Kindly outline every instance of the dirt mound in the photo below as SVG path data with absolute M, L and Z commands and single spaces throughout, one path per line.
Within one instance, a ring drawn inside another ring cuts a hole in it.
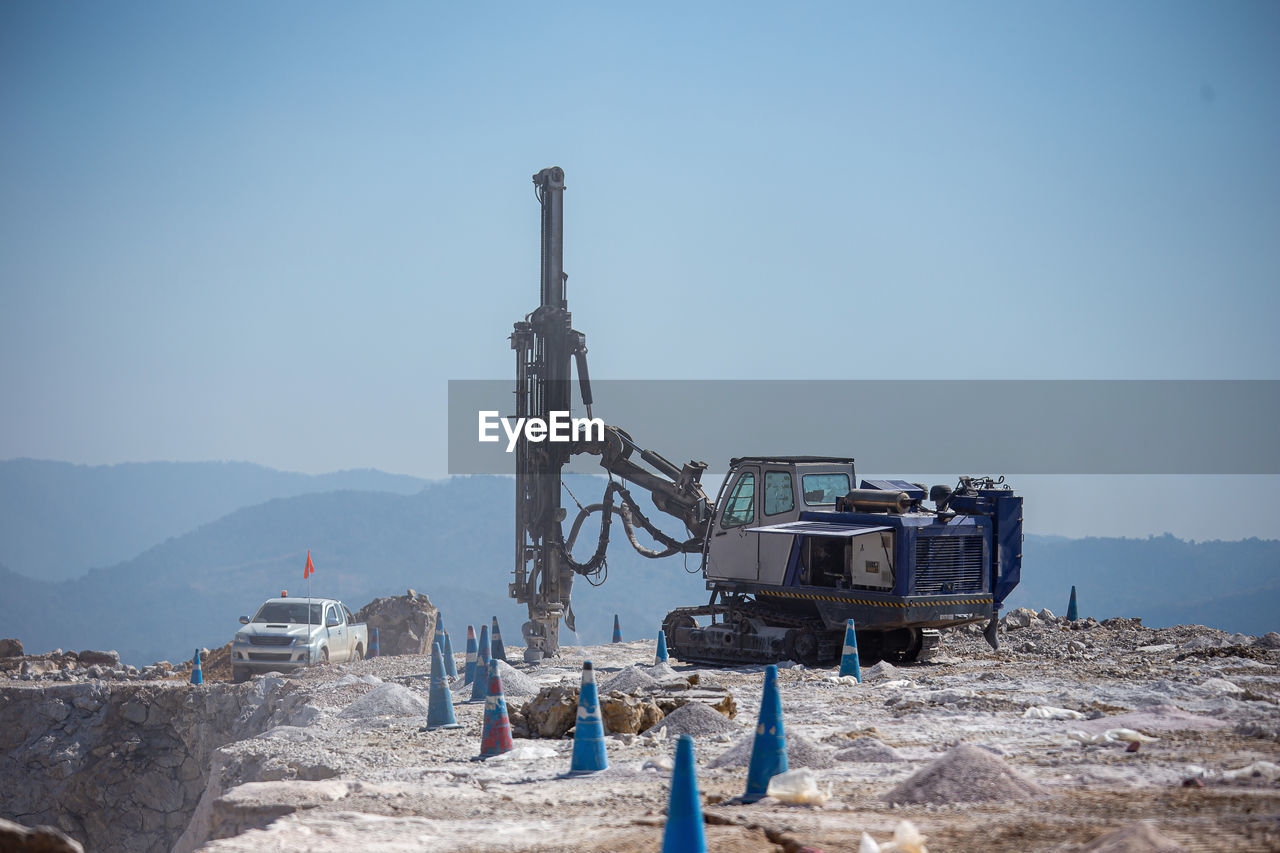
M 499 674 L 502 684 L 504 696 L 532 696 L 537 694 L 539 690 L 539 685 L 534 679 L 504 661 L 498 661 Z
M 658 688 L 660 682 L 638 665 L 632 665 L 622 670 L 599 685 L 598 689 L 602 693 L 617 691 L 630 694 L 639 691 L 651 691 Z
M 863 681 L 868 682 L 872 682 L 896 679 L 902 677 L 899 669 L 886 661 L 880 661 L 875 664 L 862 670 Z
M 1017 801 L 1046 797 L 1050 793 L 1033 781 L 1007 765 L 1001 758 L 977 746 L 963 742 L 891 790 L 884 798 L 889 803 L 943 804 L 960 802 Z
M 741 726 L 728 719 L 725 715 L 707 705 L 697 702 L 690 702 L 678 708 L 664 718 L 658 727 L 667 729 L 668 736 L 672 738 L 685 734 L 696 736 L 736 732 L 741 731 Z
M 1184 853 L 1184 848 L 1158 831 L 1151 823 L 1144 821 L 1104 834 L 1083 848 L 1081 853 Z
M 838 761 L 851 761 L 871 763 L 892 763 L 901 762 L 906 760 L 896 749 L 875 738 L 869 737 L 860 737 L 853 740 L 849 746 L 837 750 L 833 758 Z
M 203 656 L 202 667 L 202 675 L 204 680 L 221 681 L 232 681 L 231 652 L 231 642 L 223 646 L 209 651 Z
M 834 763 L 832 751 L 825 748 L 802 736 L 796 735 L 787 735 L 787 752 L 789 769 L 805 768 L 818 769 L 831 768 Z M 747 767 L 750 761 L 755 735 L 753 733 L 744 737 L 719 756 L 707 764 L 709 768 L 730 768 Z
M 206 682 L 213 681 L 232 681 L 231 656 L 231 642 L 223 646 L 212 650 L 206 649 L 201 649 L 201 660 L 202 680 Z M 185 681 L 189 680 L 192 669 L 192 660 L 188 659 L 174 667 L 169 675 L 163 676 L 168 680 L 178 680 Z
M 429 706 L 428 701 L 410 689 L 394 683 L 384 683 L 349 704 L 338 716 L 345 718 L 358 718 L 382 716 L 423 716 L 427 714 Z

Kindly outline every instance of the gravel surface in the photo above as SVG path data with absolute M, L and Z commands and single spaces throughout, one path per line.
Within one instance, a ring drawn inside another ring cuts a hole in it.
M 1280 760 L 1280 636 L 1253 638 L 1196 626 L 1151 629 L 1132 619 L 1076 622 L 1032 614 L 1026 627 L 1001 629 L 1001 650 L 993 653 L 977 631 L 948 631 L 933 663 L 864 669 L 867 681 L 851 685 L 830 679 L 837 670 L 780 667 L 779 682 L 791 767 L 810 767 L 831 800 L 822 808 L 789 806 L 767 799 L 749 807 L 725 804 L 743 791 L 764 668 L 708 669 L 672 660 L 673 673 L 730 689 L 739 709 L 737 740 L 722 745 L 724 733 L 699 737 L 696 754 L 709 848 L 724 853 L 753 853 L 808 846 L 831 853 L 855 850 L 862 831 L 884 840 L 904 818 L 918 826 L 932 850 L 1075 853 L 1113 831 L 1151 820 L 1155 830 L 1190 851 L 1280 850 L 1280 783 L 1265 772 L 1235 776 L 1233 771 Z M 224 771 L 280 773 L 243 779 L 314 779 L 347 785 L 343 799 L 294 807 L 265 805 L 243 813 L 244 827 L 272 820 L 269 827 L 208 843 L 206 853 L 307 849 L 319 853 L 382 849 L 559 853 L 636 853 L 660 849 L 674 744 L 669 736 L 607 737 L 608 771 L 579 777 L 567 776 L 572 740 L 516 740 L 517 754 L 504 761 L 478 762 L 483 705 L 455 704 L 460 729 L 422 732 L 420 717 L 341 717 L 337 712 L 373 690 L 402 686 L 425 703 L 428 659 L 400 655 L 339 666 L 315 665 L 269 687 L 314 710 L 271 735 L 227 746 Z M 628 670 L 655 678 L 653 640 L 566 649 L 537 668 L 517 662 L 513 668 L 537 685 L 577 682 L 584 659 L 616 678 Z M 1084 746 L 1069 734 L 1128 729 L 1158 738 L 1129 753 L 1126 740 Z M 1040 719 L 1022 716 L 1031 707 L 1067 708 L 1085 719 Z M 891 808 L 884 798 L 902 785 L 925 798 Z M 965 804 L 956 799 L 992 788 L 1003 791 L 1000 799 Z M 336 683 L 348 674 L 377 676 L 387 684 Z M 1046 795 L 1019 801 L 1032 784 Z

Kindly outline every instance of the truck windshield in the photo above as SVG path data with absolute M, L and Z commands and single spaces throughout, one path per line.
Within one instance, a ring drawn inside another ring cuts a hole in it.
M 268 602 L 262 606 L 252 620 L 255 623 L 273 623 L 296 624 L 321 624 L 321 604 L 310 604 L 310 619 L 308 620 L 308 605 L 302 602 Z

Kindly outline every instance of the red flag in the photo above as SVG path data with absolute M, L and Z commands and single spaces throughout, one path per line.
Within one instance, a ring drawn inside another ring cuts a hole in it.
M 306 563 L 304 569 L 304 579 L 308 579 L 315 571 L 309 550 L 308 549 Z

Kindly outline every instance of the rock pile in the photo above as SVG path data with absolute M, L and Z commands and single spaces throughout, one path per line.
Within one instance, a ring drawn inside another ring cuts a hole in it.
M 1156 629 L 1143 626 L 1140 618 L 1115 617 L 1099 621 L 1089 616 L 1073 622 L 1044 608 L 1037 613 L 1024 607 L 1008 611 L 1001 620 L 1002 648 L 1021 654 L 1038 656 L 1056 660 L 1083 661 L 1092 660 L 1105 653 L 1134 652 L 1145 657 L 1166 654 L 1207 659 L 1228 656 L 1265 659 L 1267 651 L 1280 647 L 1280 635 L 1272 632 L 1257 638 L 1199 626 L 1178 626 Z M 954 639 L 981 636 L 981 626 L 966 626 Z
M 379 629 L 379 655 L 431 655 L 431 644 L 435 629 L 437 610 L 426 595 L 409 588 L 404 596 L 377 598 L 360 609 L 355 615 L 355 620 L 366 624 L 371 640 L 374 629 Z
M 634 693 L 638 691 L 653 691 L 659 686 L 659 680 L 650 675 L 646 668 L 639 665 L 633 665 L 623 669 L 611 677 L 602 682 L 599 686 L 600 692 L 618 691 L 624 693 Z
M 817 744 L 802 735 L 787 734 L 787 748 L 788 764 L 791 769 L 801 768 L 822 769 L 834 766 L 834 757 L 831 750 Z M 709 762 L 707 766 L 711 768 L 744 768 L 749 765 L 755 738 L 754 732 L 737 741 L 719 756 Z
M 424 697 L 406 687 L 391 683 L 383 683 L 349 704 L 338 716 L 345 718 L 359 718 L 385 716 L 425 716 L 428 711 L 429 703 Z
M 527 675 L 504 661 L 498 661 L 499 675 L 502 681 L 504 696 L 532 696 L 538 693 L 539 689 L 537 682 Z
M 175 670 L 171 663 L 163 661 L 141 668 L 121 663 L 118 653 L 114 651 L 85 650 L 77 652 L 58 649 L 44 654 L 24 655 L 19 640 L 4 640 L 9 651 L 17 654 L 0 655 L 0 677 L 23 681 L 79 682 L 97 679 L 124 681 L 157 680 L 170 677 Z
M 560 684 L 542 689 L 533 699 L 526 702 L 518 709 L 508 711 L 514 737 L 534 738 L 561 738 L 575 725 L 579 687 L 564 684 Z
M 681 676 L 667 666 L 653 667 L 634 665 L 623 669 L 600 685 L 600 704 L 606 732 L 612 734 L 632 734 L 644 732 L 687 704 L 703 704 L 713 713 L 732 719 L 738 713 L 733 693 L 725 688 L 699 683 L 699 673 Z M 562 683 L 541 689 L 535 697 L 510 713 L 513 732 L 517 737 L 565 737 L 575 725 L 579 686 Z M 652 676 L 654 670 L 664 676 L 662 682 Z
M 567 736 L 575 727 L 579 687 L 564 683 L 541 689 L 534 698 L 526 702 L 518 709 L 509 713 L 514 736 L 534 738 L 558 738 Z M 612 691 L 599 697 L 605 731 L 609 734 L 636 733 L 643 732 L 662 720 L 663 712 L 653 700 Z
M 678 708 L 663 718 L 659 727 L 667 730 L 668 736 L 673 742 L 681 733 L 695 736 L 734 733 L 739 732 L 742 727 L 708 705 L 696 702 L 690 702 Z
M 837 749 L 834 758 L 838 761 L 851 761 L 871 763 L 894 763 L 906 760 L 897 749 L 884 743 L 877 738 L 866 736 L 854 738 L 848 746 Z
M 883 799 L 890 803 L 944 804 L 949 803 L 997 801 L 1002 802 L 1036 799 L 1048 796 L 1048 792 L 1035 782 L 1007 765 L 999 756 L 972 744 L 962 743 L 951 750 L 892 789 Z

